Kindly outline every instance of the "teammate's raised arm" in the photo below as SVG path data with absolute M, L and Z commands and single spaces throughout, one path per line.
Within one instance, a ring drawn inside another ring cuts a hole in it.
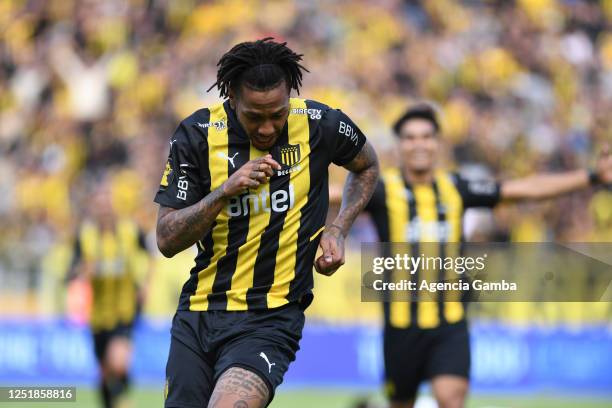
M 577 170 L 555 174 L 537 174 L 519 179 L 506 181 L 501 184 L 501 199 L 507 201 L 529 199 L 535 200 L 551 198 L 574 191 L 582 189 L 594 184 L 612 184 L 612 155 L 608 146 L 602 150 L 595 169 L 591 172 L 584 170 Z

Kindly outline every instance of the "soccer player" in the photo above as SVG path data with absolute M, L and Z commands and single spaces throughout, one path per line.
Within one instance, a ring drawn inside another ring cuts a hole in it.
M 384 171 L 367 208 L 375 224 L 381 242 L 409 242 L 412 252 L 419 254 L 427 248 L 426 242 L 450 243 L 462 241 L 462 219 L 465 209 L 472 207 L 492 207 L 501 201 L 551 198 L 596 184 L 612 182 L 612 155 L 606 150 L 597 163 L 596 171 L 577 170 L 558 174 L 543 174 L 499 183 L 478 181 L 472 182 L 438 168 L 436 164 L 441 142 L 438 120 L 434 109 L 426 104 L 418 104 L 410 109 L 398 120 L 393 129 L 398 141 L 400 166 Z M 392 408 L 408 408 L 413 406 L 419 385 L 426 380 L 430 380 L 433 394 L 440 408 L 463 407 L 468 387 L 470 363 L 469 337 L 464 307 L 459 299 L 448 299 L 449 294 L 438 292 L 438 301 L 384 302 L 384 353 L 386 388 Z M 439 245 L 440 252 L 449 246 Z
M 76 238 L 73 261 L 74 273 L 78 277 L 86 279 L 90 282 L 93 294 L 93 304 L 90 324 L 93 334 L 95 355 L 101 372 L 100 393 L 104 408 L 118 407 L 129 385 L 129 367 L 132 351 L 132 343 L 131 338 L 133 325 L 138 315 L 147 283 L 139 284 L 143 268 L 147 279 L 151 277 L 147 262 L 148 257 L 143 233 L 135 223 L 129 220 L 118 218 L 113 208 L 112 197 L 107 181 L 102 181 L 96 187 L 87 206 L 91 216 L 81 224 Z
M 219 60 L 216 84 L 224 102 L 197 111 L 181 122 L 170 142 L 170 153 L 155 201 L 159 204 L 157 239 L 159 250 L 168 258 L 196 243 L 198 251 L 190 277 L 184 285 L 172 326 L 166 383 L 166 407 L 256 408 L 268 405 L 299 347 L 304 320 L 304 311 L 312 300 L 313 262 L 318 272 L 329 275 L 344 263 L 344 239 L 356 216 L 366 205 L 376 184 L 378 168 L 375 152 L 357 126 L 343 113 L 318 102 L 290 97 L 291 89 L 299 91 L 303 74 L 302 58 L 283 43 L 265 39 L 237 44 Z M 349 170 L 340 212 L 331 225 L 325 225 L 328 206 L 328 167 L 332 162 Z M 317 247 L 322 248 L 322 255 L 315 260 Z

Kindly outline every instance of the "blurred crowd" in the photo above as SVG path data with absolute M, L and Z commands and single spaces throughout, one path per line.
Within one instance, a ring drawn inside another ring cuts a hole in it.
M 440 109 L 447 149 L 445 165 L 471 174 L 500 178 L 517 177 L 537 171 L 557 171 L 592 165 L 599 148 L 612 137 L 612 0 L 532 0 L 494 1 L 476 0 L 278 1 L 110 0 L 106 1 L 44 0 L 5 0 L 0 2 L 0 286 L 4 305 L 10 303 L 9 292 L 40 300 L 60 286 L 70 260 L 76 226 L 88 214 L 88 196 L 99 179 L 111 180 L 115 210 L 123 216 L 135 219 L 148 234 L 151 250 L 155 255 L 154 230 L 157 206 L 151 201 L 159 184 L 168 151 L 168 140 L 183 117 L 218 100 L 216 91 L 205 92 L 215 80 L 217 59 L 237 42 L 270 36 L 287 41 L 289 46 L 304 55 L 304 64 L 308 69 L 301 96 L 344 109 L 365 132 L 385 158 L 393 158 L 391 124 L 413 100 L 432 100 Z M 575 194 L 554 202 L 502 208 L 493 220 L 480 220 L 474 227 L 493 225 L 485 232 L 495 239 L 522 241 L 566 240 L 581 241 L 612 241 L 612 193 L 603 190 Z M 357 243 L 372 230 L 362 221 L 355 230 L 352 242 Z M 183 269 L 169 271 L 179 282 L 186 279 L 189 260 Z M 341 181 L 340 169 L 331 176 Z

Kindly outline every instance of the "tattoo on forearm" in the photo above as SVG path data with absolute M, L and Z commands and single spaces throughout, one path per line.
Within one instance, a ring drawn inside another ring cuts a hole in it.
M 225 372 L 219 379 L 216 384 L 209 403 L 208 408 L 216 408 L 218 403 L 233 403 L 233 408 L 256 408 L 265 406 L 268 400 L 269 392 L 265 382 L 256 374 L 248 370 L 237 367 L 232 367 Z
M 223 195 L 222 189 L 218 188 L 209 194 L 203 199 L 197 203 L 189 207 L 179 210 L 175 210 L 164 207 L 160 208 L 157 226 L 157 237 L 160 244 L 160 248 L 165 248 L 168 253 L 176 254 L 192 245 L 199 239 L 201 239 L 212 226 L 217 216 L 223 207 L 225 202 Z
M 357 216 L 367 204 L 373 194 L 379 174 L 378 163 L 375 151 L 369 143 L 366 143 L 358 155 L 345 167 L 350 171 L 344 186 L 342 203 L 339 214 L 334 221 L 335 224 L 341 227 L 345 236 Z

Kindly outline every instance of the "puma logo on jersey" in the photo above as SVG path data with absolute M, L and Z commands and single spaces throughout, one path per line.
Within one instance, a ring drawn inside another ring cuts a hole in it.
M 235 165 L 234 161 L 235 157 L 240 153 L 238 152 L 236 152 L 231 158 L 228 156 L 223 152 L 219 152 L 218 155 L 220 157 L 225 159 L 231 163 L 233 169 L 234 167 L 235 169 Z

